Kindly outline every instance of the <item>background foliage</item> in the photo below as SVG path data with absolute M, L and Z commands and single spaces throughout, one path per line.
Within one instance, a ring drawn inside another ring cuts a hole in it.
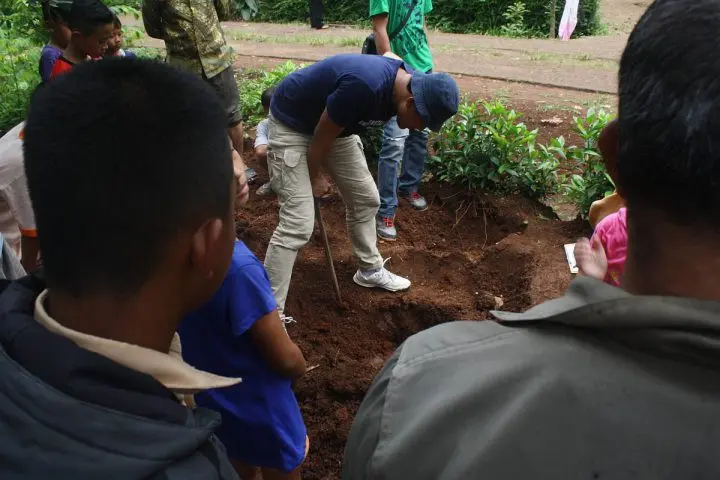
M 505 34 L 502 27 L 510 27 L 513 35 L 531 36 L 529 35 L 547 36 L 549 31 L 549 0 L 433 0 L 433 11 L 427 18 L 429 24 L 444 31 L 464 33 L 482 33 Z M 306 22 L 309 14 L 308 0 L 280 0 L 274 1 L 264 0 L 259 3 L 258 19 L 266 21 L 284 22 L 293 21 Z M 369 25 L 368 14 L 368 0 L 325 0 L 325 18 L 327 22 L 332 23 Z M 582 0 L 580 6 L 576 35 L 589 35 L 597 32 L 601 26 L 599 16 L 599 0 Z M 556 10 L 556 23 L 559 23 L 564 5 L 563 1 L 558 0 Z

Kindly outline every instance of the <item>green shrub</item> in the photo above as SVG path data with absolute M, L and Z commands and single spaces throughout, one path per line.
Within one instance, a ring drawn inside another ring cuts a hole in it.
M 563 186 L 564 193 L 568 199 L 577 205 L 581 217 L 587 220 L 591 203 L 611 193 L 614 189 L 614 185 L 607 172 L 597 144 L 601 131 L 612 119 L 611 115 L 602 110 L 589 109 L 585 117 L 578 117 L 574 118 L 573 130 L 583 139 L 584 144 L 580 147 L 572 146 L 568 148 L 566 154 L 568 159 L 574 162 L 576 167 L 581 173 L 571 175 L 568 180 Z
M 527 12 L 525 5 L 522 1 L 518 1 L 509 6 L 507 10 L 503 15 L 506 23 L 501 28 L 501 32 L 504 36 L 515 37 L 522 37 L 529 36 L 525 24 L 525 16 Z
M 510 8 L 518 2 L 514 0 L 438 0 L 433 3 L 434 10 L 428 17 L 428 23 L 446 31 L 464 33 L 501 33 L 502 27 L 508 24 L 507 14 Z M 523 16 L 525 32 L 539 36 L 547 36 L 549 32 L 549 2 L 545 0 L 523 0 L 523 4 L 526 11 Z M 590 35 L 600 30 L 599 7 L 599 0 L 584 0 L 580 2 L 576 35 Z M 556 5 L 556 23 L 559 24 L 565 3 L 557 0 Z
M 41 46 L 28 39 L 16 37 L 9 37 L 5 31 L 0 31 L 0 51 L 4 52 L 0 58 L 0 104 L 0 132 L 5 132 L 25 118 L 31 94 L 40 82 L 40 78 L 38 68 Z
M 522 30 L 525 35 L 547 36 L 549 32 L 549 16 L 547 0 L 470 0 L 433 0 L 433 12 L 427 16 L 428 24 L 445 31 L 464 33 L 489 33 L 502 34 L 502 28 L 510 23 L 506 15 L 520 2 L 524 7 Z M 325 0 L 325 20 L 332 23 L 369 25 L 369 9 L 367 0 Z M 308 0 L 280 0 L 271 2 L 267 0 L 259 3 L 258 19 L 266 21 L 283 22 L 293 21 L 306 22 L 308 17 Z M 599 11 L 599 0 L 584 0 L 580 2 L 576 35 L 590 35 L 600 30 Z M 557 1 L 556 22 L 559 24 L 565 2 Z
M 251 125 L 256 125 L 264 118 L 264 114 L 261 102 L 261 93 L 268 88 L 276 85 L 289 74 L 303 67 L 304 65 L 297 66 L 293 62 L 289 61 L 269 71 L 254 70 L 246 71 L 242 79 L 239 80 L 241 109 L 244 121 Z
M 436 179 L 463 186 L 471 190 L 479 189 L 488 192 L 502 193 L 519 192 L 534 198 L 541 198 L 557 190 L 558 179 L 556 173 L 565 142 L 561 137 L 548 147 L 536 148 L 537 130 L 529 130 L 525 124 L 519 121 L 520 114 L 497 102 L 465 103 L 461 104 L 458 115 L 444 125 L 439 135 L 434 137 L 433 148 L 436 154 L 428 159 L 428 168 Z

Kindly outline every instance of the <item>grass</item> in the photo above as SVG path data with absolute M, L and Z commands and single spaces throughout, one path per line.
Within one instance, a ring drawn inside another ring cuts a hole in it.
M 541 112 L 564 112 L 571 113 L 576 115 L 587 109 L 592 108 L 596 109 L 601 108 L 610 112 L 615 112 L 617 100 L 613 95 L 602 94 L 598 94 L 589 97 L 573 98 L 565 99 L 550 95 L 544 96 L 549 100 L 541 100 L 537 102 L 538 104 L 537 110 Z
M 315 47 L 329 46 L 348 47 L 353 47 L 360 48 L 365 38 L 357 37 L 319 36 L 311 35 L 267 35 L 250 32 L 236 31 L 230 32 L 230 38 L 237 41 L 247 41 L 257 43 L 275 43 L 282 44 L 293 43 L 304 44 Z
M 532 62 L 547 63 L 551 63 L 559 65 L 572 66 L 579 66 L 587 68 L 592 68 L 608 70 L 617 70 L 618 66 L 618 62 L 616 61 L 598 58 L 592 56 L 588 54 L 581 54 L 567 55 L 548 52 L 524 52 L 523 55 L 525 59 Z

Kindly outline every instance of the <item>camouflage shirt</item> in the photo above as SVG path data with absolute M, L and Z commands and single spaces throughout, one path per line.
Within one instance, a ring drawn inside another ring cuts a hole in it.
M 232 65 L 235 55 L 233 49 L 226 43 L 219 20 L 230 18 L 231 10 L 229 0 L 143 0 L 142 5 L 143 22 L 149 36 L 165 40 L 169 63 L 199 75 L 204 75 L 208 78 L 212 78 Z

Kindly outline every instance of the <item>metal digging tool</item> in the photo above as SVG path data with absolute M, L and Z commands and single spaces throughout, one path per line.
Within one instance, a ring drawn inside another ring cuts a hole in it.
M 331 278 L 334 288 L 338 303 L 342 304 L 341 294 L 334 266 L 334 264 L 328 239 L 327 235 L 318 200 L 316 198 L 314 202 L 315 211 L 315 215 L 319 223 L 321 234 L 325 249 L 326 258 L 331 274 Z

